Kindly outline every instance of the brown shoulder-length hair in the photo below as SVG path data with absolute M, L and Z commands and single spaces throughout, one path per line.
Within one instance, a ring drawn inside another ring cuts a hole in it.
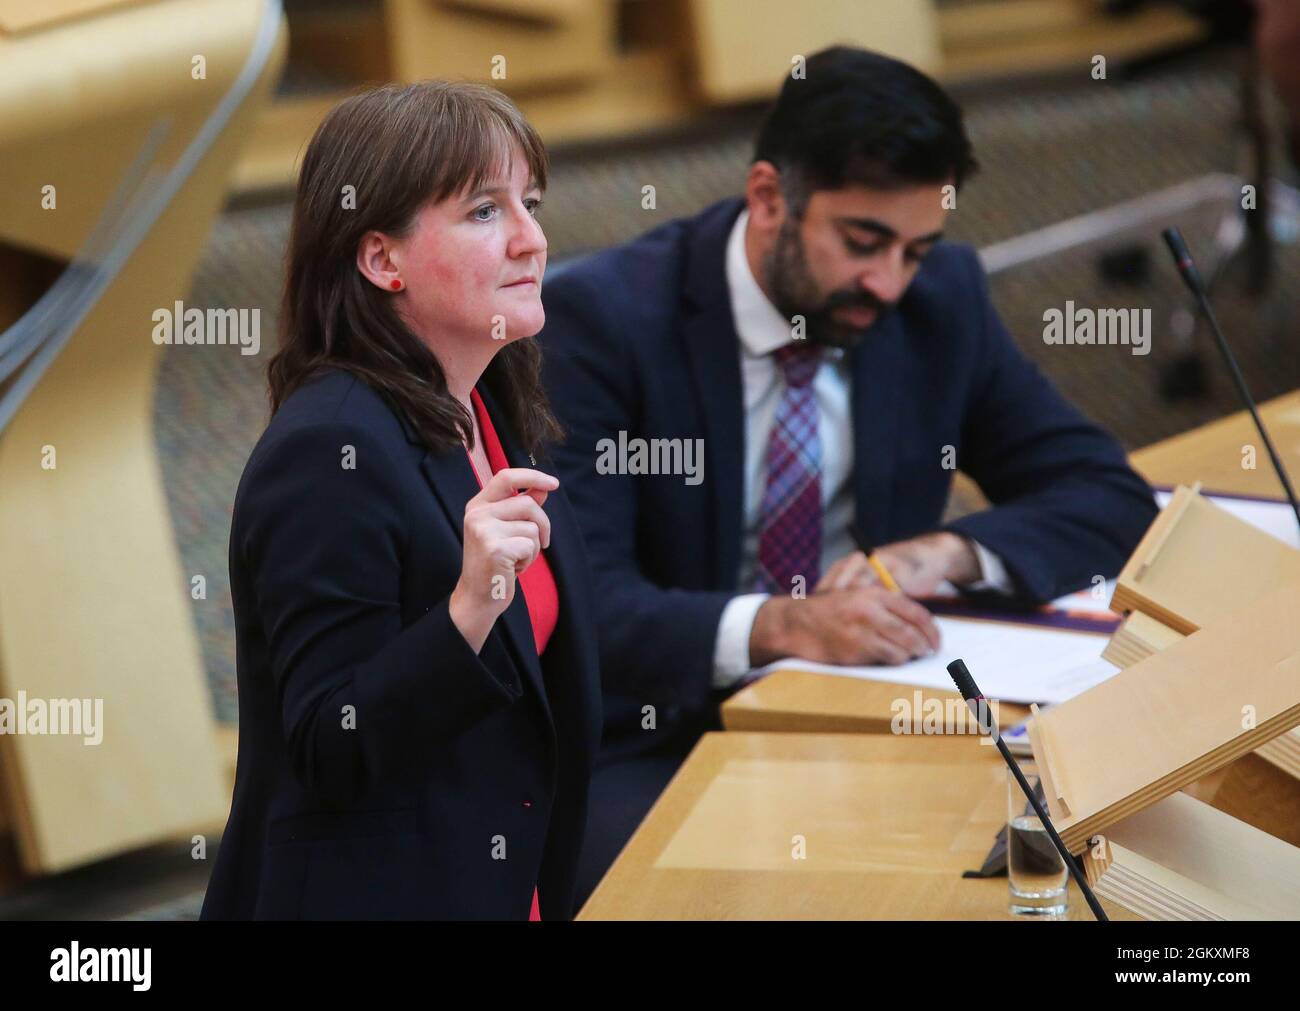
M 272 415 L 291 393 L 322 367 L 344 368 L 375 389 L 395 409 L 404 413 L 431 449 L 442 450 L 473 443 L 471 416 L 448 390 L 443 369 L 434 354 L 397 315 L 390 296 L 362 275 L 355 262 L 359 241 L 370 229 L 401 238 L 409 233 L 420 207 L 481 186 L 521 151 L 539 187 L 545 189 L 549 159 L 539 136 L 509 99 L 490 87 L 467 83 L 424 81 L 408 85 L 389 84 L 348 97 L 331 111 L 317 129 L 305 153 L 295 196 L 279 332 L 280 347 L 266 366 Z M 562 430 L 550 409 L 541 382 L 541 350 L 534 338 L 523 338 L 503 345 L 483 376 L 518 439 L 530 453 L 562 437 Z

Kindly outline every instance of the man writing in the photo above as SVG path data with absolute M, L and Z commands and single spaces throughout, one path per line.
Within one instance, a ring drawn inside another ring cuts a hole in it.
M 597 582 L 606 727 L 601 763 L 595 774 L 583 876 L 591 889 L 702 732 L 717 725 L 717 701 L 753 668 L 790 655 L 837 664 L 898 664 L 939 647 L 930 613 L 914 600 L 947 585 L 1045 601 L 1118 571 L 1156 512 L 1151 491 L 1129 468 L 1119 445 L 1067 403 L 1018 349 L 990 305 L 987 283 L 972 250 L 941 240 L 954 196 L 975 167 L 959 110 L 934 82 L 898 60 L 838 46 L 809 57 L 805 77 L 787 80 L 760 133 L 743 195 L 587 259 L 549 281 L 544 291 L 547 385 L 569 438 L 555 456 L 584 532 Z M 688 484 L 680 475 L 596 472 L 596 444 L 621 433 L 630 438 L 703 439 L 704 480 Z M 940 527 L 955 468 L 975 478 L 993 507 Z M 885 589 L 855 542 L 870 543 L 903 592 Z

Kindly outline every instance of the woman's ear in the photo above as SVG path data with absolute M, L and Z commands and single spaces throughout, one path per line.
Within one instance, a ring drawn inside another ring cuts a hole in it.
M 393 238 L 380 232 L 372 230 L 365 233 L 358 243 L 356 259 L 357 267 L 361 274 L 378 287 L 388 291 L 401 290 L 404 286 L 404 280 L 401 276 L 400 265 L 400 253 Z

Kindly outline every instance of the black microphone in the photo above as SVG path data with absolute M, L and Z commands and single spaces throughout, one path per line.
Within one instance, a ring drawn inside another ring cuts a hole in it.
M 962 659 L 955 659 L 946 667 L 958 690 L 972 711 L 982 731 L 992 737 L 1002 756 L 1050 837 L 1062 860 L 1079 887 L 1096 919 L 1103 922 L 1110 922 L 1108 917 L 1055 829 L 1045 808 L 1034 793 L 1002 738 L 991 713 L 991 707 L 980 691 Z
M 1176 268 L 1194 295 L 1200 295 L 1204 289 L 1200 276 L 1190 252 L 1179 230 L 1174 226 L 1163 231 L 1162 235 L 1175 261 Z
M 1221 354 L 1227 364 L 1241 399 L 1248 410 L 1271 459 L 1272 464 L 1300 526 L 1300 506 L 1286 470 L 1263 424 L 1235 358 L 1225 339 L 1214 314 L 1193 258 L 1179 230 L 1175 226 L 1162 231 L 1162 236 L 1172 255 L 1179 273 L 1194 296 L 1210 324 Z

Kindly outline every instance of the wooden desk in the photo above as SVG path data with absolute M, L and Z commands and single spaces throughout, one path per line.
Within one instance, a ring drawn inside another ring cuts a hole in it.
M 996 751 L 973 737 L 927 736 L 903 744 L 886 735 L 726 733 L 705 735 L 578 916 L 584 919 L 1009 919 L 1007 879 L 962 879 L 962 871 L 979 867 L 1006 818 L 1006 769 Z M 1071 882 L 1069 919 L 1092 919 L 1087 907 Z M 1112 903 L 1102 904 L 1114 919 L 1136 918 Z
M 912 699 L 912 687 L 782 669 L 735 694 L 722 705 L 723 725 L 729 730 L 762 731 L 888 733 L 895 699 Z M 1283 491 L 1247 412 L 1243 411 L 1132 453 L 1131 464 L 1152 484 L 1171 485 L 1202 481 L 1206 490 L 1283 498 Z M 1261 414 L 1295 483 L 1300 476 L 1300 390 L 1260 405 Z M 1023 707 L 1005 703 L 998 721 L 1005 726 L 1024 718 L 1029 712 Z M 1256 445 L 1256 468 L 1251 470 L 1242 469 L 1243 445 Z M 922 698 L 955 699 L 957 693 L 924 689 Z
M 1008 919 L 1006 879 L 962 879 L 961 871 L 979 867 L 1005 817 L 1005 769 L 994 749 L 961 735 L 916 736 L 903 742 L 888 732 L 892 702 L 912 688 L 783 670 L 750 687 L 723 708 L 728 733 L 705 735 L 584 907 L 578 919 Z M 1209 490 L 1280 496 L 1280 486 L 1270 472 L 1241 470 L 1241 446 L 1256 439 L 1245 412 L 1136 452 L 1131 461 L 1149 481 L 1163 485 L 1201 480 Z M 1249 754 L 1186 792 L 1295 844 L 1300 795 L 1258 756 Z M 1260 408 L 1288 467 L 1300 474 L 1300 395 L 1298 390 Z M 1071 882 L 1070 919 L 1091 917 Z M 1113 920 L 1138 918 L 1111 902 L 1102 901 Z M 1260 795 L 1279 798 L 1274 815 L 1260 811 Z M 805 839 L 806 859 L 794 859 L 795 836 Z M 785 733 L 737 732 L 755 726 L 782 727 Z M 1004 706 L 1004 723 L 1020 707 Z
M 1131 463 L 1150 483 L 1163 485 L 1190 484 L 1200 479 L 1207 493 L 1216 491 L 1284 499 L 1284 491 L 1272 468 L 1266 450 L 1245 410 L 1152 445 L 1131 454 Z M 1300 476 L 1300 389 L 1260 405 L 1261 416 L 1295 485 Z M 1242 467 L 1243 449 L 1247 444 L 1256 447 L 1255 469 L 1247 470 Z
M 915 711 L 914 693 L 920 691 L 923 707 L 932 699 L 942 703 L 945 712 L 951 711 L 950 702 L 961 702 L 957 692 L 907 686 L 792 670 L 782 670 L 765 677 L 730 697 L 722 706 L 723 726 L 730 731 L 890 734 L 898 699 L 906 700 L 909 710 Z M 993 702 L 994 716 L 1000 726 L 1011 726 L 1029 716 L 1028 708 L 1017 704 Z M 946 719 L 945 732 L 949 734 L 960 732 L 951 719 Z

